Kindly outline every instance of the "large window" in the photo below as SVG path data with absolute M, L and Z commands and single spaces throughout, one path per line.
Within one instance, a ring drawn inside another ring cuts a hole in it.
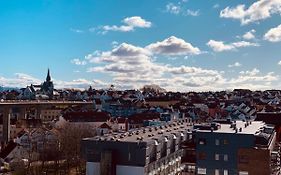
M 197 173 L 199 175 L 206 175 L 207 173 L 206 172 L 206 168 L 199 168 L 198 166 Z
M 199 138 L 198 143 L 201 145 L 206 145 L 206 139 L 204 138 Z
M 215 160 L 219 160 L 219 154 L 215 154 Z
M 224 170 L 224 175 L 228 175 L 228 170 Z
M 215 145 L 220 145 L 220 143 L 219 139 L 215 139 Z
M 220 175 L 220 173 L 219 169 L 215 169 L 215 175 Z
M 224 161 L 228 161 L 228 155 L 226 154 L 224 154 Z

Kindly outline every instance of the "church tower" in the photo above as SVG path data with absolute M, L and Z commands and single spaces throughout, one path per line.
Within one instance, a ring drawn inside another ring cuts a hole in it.
M 54 86 L 53 82 L 51 81 L 50 70 L 48 69 L 46 80 L 41 86 L 41 92 L 42 90 L 43 94 L 48 95 L 51 100 L 53 96 Z
M 48 74 L 47 72 L 46 82 L 50 82 L 51 80 L 50 71 L 48 67 Z

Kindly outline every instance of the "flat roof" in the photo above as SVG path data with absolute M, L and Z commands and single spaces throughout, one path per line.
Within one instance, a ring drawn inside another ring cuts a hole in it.
M 241 121 L 236 121 L 235 124 L 236 122 L 237 133 L 236 132 L 236 131 L 232 126 L 231 128 L 231 124 L 219 124 L 220 126 L 217 130 L 213 130 L 214 133 L 230 133 L 243 134 L 248 134 L 253 135 L 260 131 L 264 127 L 267 125 L 264 122 L 260 121 L 254 121 L 248 122 L 248 124 L 247 126 L 247 122 Z M 197 132 L 211 132 L 211 130 L 210 129 L 206 129 L 204 130 L 198 129 Z M 241 132 L 240 129 L 240 128 L 242 128 Z
M 109 134 L 102 136 L 98 136 L 91 138 L 87 138 L 83 140 L 107 141 L 111 141 L 128 142 L 149 142 L 166 136 L 170 136 L 173 134 L 177 134 L 189 132 L 191 133 L 192 129 L 192 124 L 186 121 L 182 120 L 183 121 L 172 122 L 165 125 L 159 126 L 153 126 L 140 128 L 135 130 L 131 130 L 123 133 L 115 133 Z

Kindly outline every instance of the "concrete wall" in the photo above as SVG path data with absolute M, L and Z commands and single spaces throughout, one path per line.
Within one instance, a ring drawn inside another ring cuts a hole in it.
M 134 175 L 143 175 L 145 174 L 144 169 L 144 167 L 129 166 L 117 165 L 116 168 L 116 175 L 128 175 L 134 172 Z M 100 175 L 100 163 L 94 162 L 87 162 L 86 165 L 86 175 Z
M 87 162 L 86 165 L 86 175 L 100 175 L 100 163 L 94 162 Z
M 144 172 L 144 167 L 128 166 L 117 165 L 116 168 L 116 175 L 129 175 L 133 173 L 135 175 L 142 175 L 146 174 Z

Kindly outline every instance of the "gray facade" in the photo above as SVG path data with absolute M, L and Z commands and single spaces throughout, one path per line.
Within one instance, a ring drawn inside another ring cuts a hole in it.
M 191 132 L 191 128 L 186 121 L 182 120 L 181 122 L 167 124 L 166 126 L 144 128 L 120 134 L 113 134 L 105 136 L 86 139 L 82 140 L 82 154 L 88 162 L 95 162 L 100 163 L 104 161 L 102 155 L 106 152 L 110 151 L 112 155 L 111 164 L 113 168 L 112 172 L 116 173 L 116 166 L 120 165 L 132 167 L 140 167 L 144 168 L 144 173 L 148 174 L 151 172 L 161 173 L 162 172 L 175 172 L 175 174 L 180 171 L 181 165 L 180 161 L 182 154 L 181 143 L 190 138 Z M 99 166 L 102 170 L 102 165 Z

